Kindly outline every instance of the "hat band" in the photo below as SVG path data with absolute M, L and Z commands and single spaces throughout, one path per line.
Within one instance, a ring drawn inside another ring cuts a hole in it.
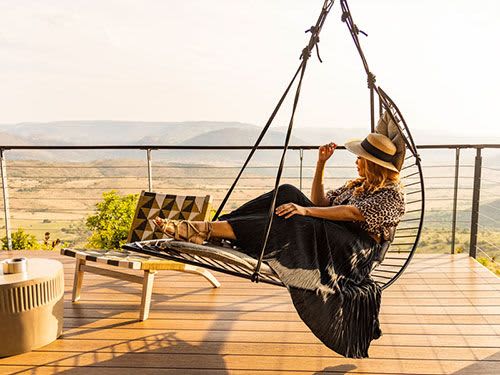
M 372 155 L 373 156 L 386 162 L 392 162 L 394 156 L 387 153 L 375 147 L 365 138 L 361 143 L 361 145 L 365 151 Z

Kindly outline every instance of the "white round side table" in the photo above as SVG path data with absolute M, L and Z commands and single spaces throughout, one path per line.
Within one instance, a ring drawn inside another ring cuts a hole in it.
M 27 260 L 27 269 L 25 273 L 5 274 L 0 270 L 0 357 L 8 356 L 23 353 L 49 344 L 61 335 L 63 326 L 63 318 L 64 274 L 63 265 L 58 261 L 50 259 L 42 259 L 32 258 Z

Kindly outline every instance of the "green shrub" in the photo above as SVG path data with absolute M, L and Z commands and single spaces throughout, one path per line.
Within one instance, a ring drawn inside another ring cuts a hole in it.
M 484 266 L 488 266 L 489 262 L 489 260 L 483 257 L 479 257 L 478 256 L 477 261 Z
M 484 257 L 478 257 L 477 260 L 478 262 L 487 268 L 491 271 L 498 276 L 500 276 L 500 265 L 489 259 Z
M 129 232 L 138 198 L 138 194 L 132 194 L 120 196 L 115 190 L 103 193 L 103 200 L 96 204 L 96 214 L 87 217 L 86 222 L 87 228 L 93 232 L 88 241 L 88 246 L 96 248 L 102 248 L 117 249 L 125 243 Z
M 26 233 L 23 228 L 18 228 L 17 231 L 11 234 L 12 240 L 12 250 L 33 250 L 40 249 L 40 245 L 34 235 Z M 5 237 L 1 240 L 3 244 L 1 249 L 8 250 L 8 244 L 7 237 Z

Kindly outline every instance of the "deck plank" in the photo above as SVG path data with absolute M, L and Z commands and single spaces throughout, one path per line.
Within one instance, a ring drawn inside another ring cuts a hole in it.
M 329 350 L 312 335 L 296 313 L 286 289 L 265 285 L 258 285 L 226 275 L 216 274 L 223 286 L 215 290 L 201 277 L 169 271 L 160 272 L 155 282 L 150 319 L 144 322 L 137 321 L 140 298 L 140 286 L 95 275 L 85 275 L 81 302 L 71 303 L 74 260 L 54 252 L 26 251 L 21 255 L 31 257 L 48 257 L 60 260 L 65 267 L 65 319 L 63 336 L 55 342 L 32 352 L 0 359 L 0 374 L 42 374 L 65 373 L 78 375 L 107 374 L 178 374 L 305 374 L 320 373 L 343 374 L 347 372 L 357 374 L 500 374 L 500 279 L 465 254 L 416 254 L 408 269 L 396 283 L 383 292 L 380 318 L 383 337 L 372 342 L 369 358 L 356 360 L 345 358 Z M 2 252 L 0 259 L 20 253 Z

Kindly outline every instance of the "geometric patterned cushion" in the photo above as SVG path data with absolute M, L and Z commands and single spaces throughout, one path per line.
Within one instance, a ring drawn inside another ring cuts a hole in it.
M 202 196 L 184 196 L 164 194 L 142 191 L 138 203 L 134 216 L 131 229 L 128 236 L 127 243 L 133 242 L 166 238 L 167 236 L 161 232 L 157 231 L 152 221 L 155 217 L 159 216 L 162 218 L 192 220 L 197 220 L 202 221 L 207 220 L 210 212 L 209 207 L 211 200 L 210 195 Z
M 63 255 L 72 257 L 78 259 L 125 268 L 136 270 L 182 270 L 182 265 L 177 262 L 167 260 L 135 252 L 124 250 L 83 249 L 75 249 L 63 248 L 60 253 Z

